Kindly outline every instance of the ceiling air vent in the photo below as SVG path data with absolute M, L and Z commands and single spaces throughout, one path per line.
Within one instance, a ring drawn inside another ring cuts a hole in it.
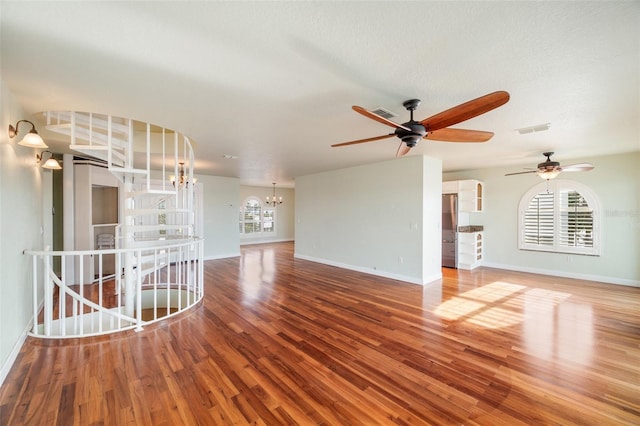
M 546 123 L 542 124 L 516 129 L 517 132 L 521 134 L 527 134 L 535 132 L 545 131 L 549 129 L 550 127 L 550 123 Z
M 397 116 L 398 115 L 384 108 L 380 107 L 379 107 L 372 111 L 373 113 L 382 117 L 386 119 L 390 119 Z

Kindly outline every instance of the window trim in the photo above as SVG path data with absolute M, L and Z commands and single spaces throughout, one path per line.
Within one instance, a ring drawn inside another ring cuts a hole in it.
M 575 181 L 563 179 L 553 179 L 553 180 L 541 182 L 532 187 L 521 197 L 518 210 L 518 249 L 523 250 L 595 256 L 601 256 L 601 234 L 602 230 L 601 219 L 602 208 L 599 199 L 591 189 L 585 185 Z M 592 210 L 593 214 L 592 234 L 593 240 L 593 247 L 579 247 L 563 246 L 559 244 L 560 228 L 560 224 L 559 197 L 560 191 L 566 191 L 571 190 L 578 192 L 584 199 Z M 554 240 L 553 245 L 547 246 L 526 243 L 525 238 L 525 214 L 529 207 L 531 200 L 540 193 L 548 191 L 554 193 Z

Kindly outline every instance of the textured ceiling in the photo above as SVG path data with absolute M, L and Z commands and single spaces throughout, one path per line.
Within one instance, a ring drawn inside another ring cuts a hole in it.
M 398 114 L 397 123 L 409 120 L 401 102 L 414 97 L 423 100 L 415 115 L 418 120 L 498 89 L 510 92 L 510 103 L 455 127 L 496 132 L 494 138 L 486 144 L 460 144 L 423 141 L 408 155 L 428 155 L 442 159 L 445 171 L 504 165 L 531 166 L 541 161 L 541 151 L 555 150 L 557 160 L 640 150 L 640 2 L 138 2 L 0 2 L 1 75 L 13 95 L 29 115 L 48 110 L 90 111 L 137 119 L 181 131 L 196 142 L 196 173 L 240 178 L 243 184 L 293 186 L 295 176 L 394 158 L 398 143 L 397 138 L 332 149 L 331 144 L 390 133 L 390 128 L 351 111 L 352 104 L 372 110 L 381 106 Z M 551 122 L 549 131 L 520 135 L 515 129 Z M 46 141 L 61 153 L 68 148 L 52 134 L 47 134 Z M 223 159 L 225 154 L 239 157 L 232 160 Z

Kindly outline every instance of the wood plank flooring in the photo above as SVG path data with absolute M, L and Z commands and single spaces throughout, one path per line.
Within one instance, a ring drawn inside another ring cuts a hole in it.
M 205 262 L 205 298 L 201 305 L 176 318 L 147 327 L 143 332 L 63 342 L 28 339 L 0 391 L 0 425 L 174 425 L 281 424 L 320 425 L 437 424 L 492 425 L 542 424 L 611 425 L 640 425 L 640 289 L 485 268 L 472 271 L 443 270 L 444 280 L 422 287 L 293 258 L 293 243 L 243 246 L 242 257 Z

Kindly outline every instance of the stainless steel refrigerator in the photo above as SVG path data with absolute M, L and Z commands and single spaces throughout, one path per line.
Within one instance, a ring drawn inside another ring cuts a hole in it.
M 444 267 L 457 268 L 457 234 L 458 212 L 458 203 L 457 194 L 442 194 L 442 266 Z

